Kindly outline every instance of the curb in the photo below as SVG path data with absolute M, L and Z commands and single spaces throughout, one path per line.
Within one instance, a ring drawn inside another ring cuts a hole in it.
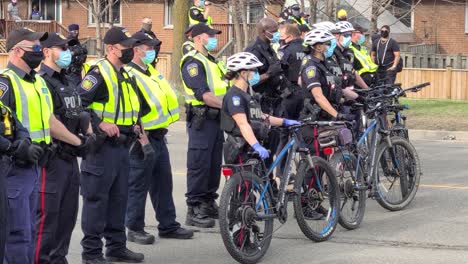
M 428 130 L 422 130 L 410 129 L 409 132 L 410 139 L 421 140 L 434 140 L 455 141 L 468 141 L 468 132 L 464 131 L 450 131 Z

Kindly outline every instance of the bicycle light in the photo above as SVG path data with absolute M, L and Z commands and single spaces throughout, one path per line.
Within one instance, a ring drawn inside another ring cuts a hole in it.
M 232 169 L 230 168 L 225 167 L 223 168 L 222 169 L 222 173 L 224 177 L 228 177 L 232 176 L 233 172 L 232 174 Z
M 323 151 L 324 155 L 328 156 L 333 154 L 334 153 L 334 149 L 331 147 L 326 147 L 322 149 L 324 150 Z

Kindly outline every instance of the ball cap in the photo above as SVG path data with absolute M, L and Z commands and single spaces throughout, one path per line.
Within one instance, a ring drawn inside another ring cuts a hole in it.
M 190 36 L 195 37 L 204 33 L 206 33 L 209 35 L 221 34 L 221 31 L 219 30 L 214 29 L 203 23 L 200 23 L 193 26 L 191 32 L 192 32 Z
M 139 43 L 139 41 L 131 37 L 130 33 L 125 28 L 121 27 L 111 27 L 106 33 L 103 40 L 105 44 L 109 44 L 111 45 L 116 44 L 120 44 L 124 46 L 130 47 L 134 47 L 135 45 Z
M 346 10 L 342 9 L 340 9 L 337 13 L 337 17 L 340 19 L 347 18 L 347 14 Z
M 67 45 L 69 41 L 62 35 L 58 33 L 52 32 L 54 33 L 48 33 L 48 38 L 43 41 L 41 41 L 41 45 L 46 48 L 55 47 L 63 47 Z
M 7 52 L 11 50 L 15 45 L 24 40 L 33 41 L 38 40 L 42 41 L 46 40 L 48 36 L 48 32 L 36 32 L 28 28 L 21 28 L 11 32 L 8 37 L 6 43 Z
M 153 46 L 153 47 L 161 44 L 161 41 L 153 37 L 146 33 L 141 32 L 137 32 L 131 37 L 138 41 L 136 45 L 135 46 L 139 45 L 140 44 L 144 44 L 149 46 Z

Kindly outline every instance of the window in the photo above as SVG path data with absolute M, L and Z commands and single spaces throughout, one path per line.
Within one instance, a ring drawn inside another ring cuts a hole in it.
M 164 9 L 164 26 L 167 27 L 172 27 L 173 25 L 173 5 L 173 1 L 167 0 L 165 0 Z
M 413 1 L 411 0 L 394 0 L 388 8 L 391 14 L 402 23 L 409 28 L 413 27 L 412 26 L 412 19 L 413 15 L 412 14 L 413 12 L 412 7 Z
M 111 24 L 115 25 L 116 24 L 120 25 L 121 23 L 121 1 L 119 0 L 110 0 L 113 1 L 112 5 L 108 5 L 110 1 L 99 1 L 101 6 L 101 22 L 107 24 Z M 89 24 L 93 25 L 97 23 L 96 22 L 90 10 L 89 9 L 88 14 L 88 18 Z
M 249 24 L 255 24 L 261 19 L 265 17 L 264 10 L 264 4 L 262 3 L 256 2 L 252 2 L 248 4 L 247 9 L 247 20 Z M 242 23 L 242 17 L 240 14 L 238 17 L 239 23 Z M 232 24 L 232 19 L 230 16 L 230 20 Z

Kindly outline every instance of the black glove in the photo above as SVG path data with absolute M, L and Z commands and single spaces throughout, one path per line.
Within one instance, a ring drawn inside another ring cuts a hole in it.
M 154 159 L 155 153 L 153 147 L 152 148 L 151 144 L 147 144 L 143 146 L 142 147 L 142 151 L 144 155 L 144 156 L 143 160 L 148 161 L 150 161 Z
M 348 114 L 338 113 L 338 116 L 337 114 L 336 120 L 347 121 L 351 121 L 355 120 L 355 116 L 351 114 Z
M 80 136 L 82 143 L 79 147 L 78 145 L 78 155 L 82 157 L 84 157 L 89 153 L 93 153 L 95 152 L 95 148 L 94 147 L 96 146 L 97 138 L 96 134 L 93 133 L 88 135 L 82 136 Z
M 30 144 L 28 148 L 28 159 L 31 163 L 35 163 L 38 162 L 39 158 L 41 158 L 41 157 L 44 153 L 43 149 L 39 146 L 34 144 Z
M 267 73 L 268 77 L 271 77 L 276 76 L 282 73 L 283 72 L 280 62 L 273 64 L 269 66 Z
M 31 144 L 32 143 L 28 140 L 30 139 L 23 139 L 19 140 L 15 140 L 10 148 L 10 149 L 12 152 L 12 156 L 18 159 L 23 161 L 27 161 L 29 160 L 28 153 L 29 147 Z

